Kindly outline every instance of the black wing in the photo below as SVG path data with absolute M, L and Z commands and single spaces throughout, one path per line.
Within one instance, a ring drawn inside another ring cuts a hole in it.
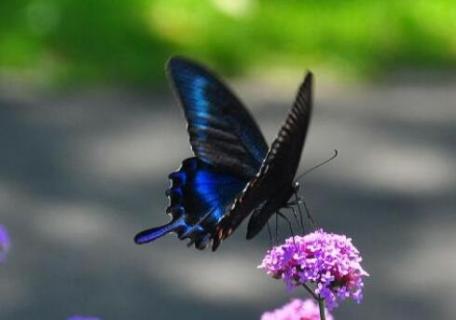
M 310 121 L 312 108 L 312 87 L 313 75 L 309 72 L 299 89 L 295 102 L 284 124 L 281 128 L 266 157 L 257 175 L 247 184 L 242 193 L 235 201 L 230 211 L 223 218 L 217 229 L 213 244 L 213 251 L 217 248 L 221 241 L 230 235 L 239 224 L 250 214 L 254 212 L 249 222 L 248 233 L 249 239 L 259 232 L 272 214 L 286 204 L 293 191 L 292 183 L 298 167 Z
M 175 90 L 182 104 L 188 124 L 188 129 L 192 150 L 198 158 L 215 167 L 244 178 L 251 178 L 256 174 L 268 150 L 267 144 L 255 121 L 246 109 L 225 84 L 220 81 L 214 74 L 198 64 L 187 59 L 179 57 L 174 57 L 169 60 L 167 67 L 170 78 L 174 84 Z

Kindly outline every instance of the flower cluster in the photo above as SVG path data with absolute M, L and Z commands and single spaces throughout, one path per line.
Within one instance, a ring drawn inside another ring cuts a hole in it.
M 358 251 L 353 245 L 350 238 L 342 235 L 327 233 L 320 229 L 307 235 L 288 238 L 284 244 L 274 247 L 268 251 L 259 268 L 265 269 L 266 273 L 277 279 L 283 279 L 289 289 L 310 284 L 314 287 L 313 292 L 320 298 L 324 299 L 330 311 L 337 306 L 337 300 L 343 300 L 350 297 L 359 303 L 362 299 L 363 277 L 369 275 L 360 265 L 362 259 Z
M 5 261 L 7 255 L 9 251 L 11 243 L 10 242 L 10 238 L 7 229 L 2 225 L 0 225 L 0 263 Z
M 312 300 L 308 299 L 304 301 L 299 299 L 293 299 L 291 302 L 285 305 L 281 308 L 273 311 L 266 312 L 262 315 L 261 320 L 320 320 L 319 306 Z M 326 320 L 333 320 L 333 318 L 326 309 L 325 311 Z

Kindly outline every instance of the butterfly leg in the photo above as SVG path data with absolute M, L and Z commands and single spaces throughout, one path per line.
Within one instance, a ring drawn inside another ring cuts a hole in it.
M 306 212 L 306 214 L 312 225 L 313 229 L 315 229 L 317 228 L 317 224 L 311 214 L 305 201 L 302 200 L 302 204 Z
M 299 197 L 298 196 L 296 192 L 295 195 L 295 200 L 287 203 L 287 208 L 291 209 L 295 218 L 297 223 L 301 226 L 303 233 L 305 233 L 305 227 L 302 209 L 301 210 L 301 205 L 303 202 L 303 200 Z M 297 207 L 299 215 L 299 222 L 298 220 L 295 208 L 294 209 L 295 205 Z M 312 218 L 308 219 L 312 221 Z M 308 214 L 307 214 L 308 216 L 310 215 Z
M 306 203 L 301 196 L 300 198 L 296 192 L 295 195 L 295 201 L 291 203 L 298 205 L 297 206 L 302 218 L 302 213 L 300 204 L 301 206 L 302 204 L 306 212 L 307 217 L 311 223 L 314 230 L 317 226 L 317 224 L 311 214 Z
M 278 216 L 276 213 L 275 218 L 275 242 L 277 245 L 278 241 L 278 237 L 279 225 Z
M 296 223 L 300 225 L 302 229 L 302 232 L 305 233 L 305 228 L 302 213 L 300 208 L 298 204 L 299 217 L 298 219 L 298 215 L 293 205 L 289 207 L 292 211 L 294 217 L 296 221 Z
M 278 211 L 277 210 L 276 215 L 277 215 L 281 217 L 283 219 L 288 223 L 289 227 L 293 240 L 294 243 L 295 240 L 295 235 L 292 227 L 292 223 L 290 221 L 282 212 Z
M 273 239 L 271 228 L 269 221 L 267 223 L 267 227 L 270 243 L 270 244 L 272 248 L 275 244 L 274 240 Z
M 297 204 L 298 212 L 299 210 L 300 223 L 303 230 L 303 233 L 305 233 L 305 230 L 303 216 L 302 211 L 300 206 L 300 202 L 301 200 L 298 195 L 296 191 L 295 194 L 295 200 Z

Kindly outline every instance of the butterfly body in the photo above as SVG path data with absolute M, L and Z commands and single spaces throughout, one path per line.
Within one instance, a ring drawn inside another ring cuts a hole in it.
M 311 90 L 312 76 L 308 74 L 298 93 L 295 104 L 277 137 L 269 148 L 258 126 L 248 111 L 229 89 L 213 74 L 202 66 L 184 58 L 174 57 L 168 63 L 168 72 L 180 101 L 188 124 L 187 128 L 194 157 L 184 160 L 180 168 L 169 175 L 171 185 L 167 192 L 170 202 L 166 212 L 171 216 L 171 221 L 165 225 L 140 232 L 134 239 L 139 244 L 150 242 L 170 232 L 175 232 L 181 240 L 188 238 L 197 249 L 204 249 L 212 240 L 212 249 L 216 250 L 222 241 L 227 237 L 250 215 L 247 234 L 247 238 L 252 238 L 261 230 L 272 215 L 285 206 L 296 191 L 296 185 L 293 181 L 299 162 L 310 118 L 311 108 Z
M 296 188 L 290 185 L 286 185 L 275 193 L 273 198 L 265 203 L 261 210 L 257 210 L 253 212 L 250 220 L 248 225 L 246 238 L 251 239 L 257 235 L 261 231 L 272 215 L 278 213 L 280 209 L 288 206 L 290 198 L 297 192 Z

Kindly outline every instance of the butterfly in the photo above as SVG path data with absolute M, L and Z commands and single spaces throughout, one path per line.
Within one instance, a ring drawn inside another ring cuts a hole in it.
M 180 168 L 169 175 L 170 186 L 166 193 L 169 199 L 169 204 L 166 211 L 171 217 L 171 221 L 164 225 L 142 231 L 135 236 L 135 243 L 140 244 L 151 242 L 171 232 L 175 232 L 180 240 L 190 239 L 189 246 L 194 245 L 199 249 L 205 249 L 212 240 L 212 251 L 216 250 L 222 241 L 232 234 L 245 218 L 250 217 L 247 228 L 247 238 L 251 239 L 261 231 L 271 216 L 282 208 L 287 206 L 292 195 L 296 193 L 299 185 L 294 179 L 299 163 L 310 121 L 312 108 L 312 73 L 308 72 L 299 89 L 293 105 L 275 140 L 269 149 L 264 137 L 252 116 L 230 89 L 213 73 L 201 65 L 184 57 L 172 57 L 165 67 L 178 99 L 181 104 L 188 124 L 187 129 L 190 139 L 190 143 L 194 156 L 183 161 Z

